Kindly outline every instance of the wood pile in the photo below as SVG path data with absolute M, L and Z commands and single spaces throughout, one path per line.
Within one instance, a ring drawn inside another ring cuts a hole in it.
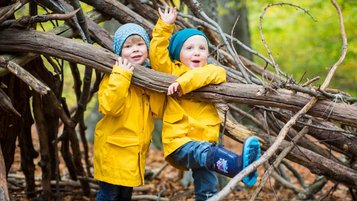
M 165 2 L 154 0 L 150 1 L 130 0 L 123 3 L 113 0 L 84 0 L 80 1 L 94 7 L 92 11 L 84 14 L 78 0 L 64 1 L 43 0 L 39 1 L 7 1 L 0 2 L 0 146 L 0 197 L 9 200 L 7 181 L 8 172 L 14 160 L 14 151 L 18 140 L 21 153 L 21 166 L 26 179 L 26 189 L 28 198 L 41 197 L 46 200 L 52 199 L 56 190 L 56 183 L 62 185 L 58 175 L 59 157 L 63 157 L 72 181 L 79 181 L 83 196 L 90 196 L 94 191 L 88 145 L 86 138 L 86 126 L 84 120 L 84 112 L 88 103 L 96 94 L 103 73 L 110 73 L 117 56 L 112 51 L 112 36 L 98 24 L 113 19 L 122 24 L 130 22 L 141 24 L 150 33 L 158 18 L 157 9 L 165 6 Z M 223 123 L 221 132 L 240 143 L 250 135 L 259 136 L 264 153 L 261 158 L 231 180 L 212 200 L 220 200 L 227 196 L 242 178 L 265 163 L 266 170 L 252 200 L 257 195 L 269 176 L 273 176 L 286 188 L 291 189 L 298 195 L 309 198 L 316 192 L 320 191 L 329 180 L 349 188 L 352 197 L 356 198 L 357 180 L 357 112 L 356 99 L 341 91 L 327 88 L 329 83 L 347 51 L 347 44 L 341 11 L 338 5 L 332 0 L 340 19 L 342 47 L 340 59 L 331 67 L 322 86 L 313 86 L 317 78 L 301 84 L 281 71 L 271 55 L 267 58 L 245 46 L 245 48 L 266 62 L 266 66 L 262 67 L 241 56 L 237 55 L 229 41 L 231 36 L 222 32 L 218 24 L 211 20 L 201 9 L 196 0 L 183 0 L 182 3 L 188 7 L 190 15 L 181 13 L 177 21 L 177 28 L 194 27 L 198 24 L 211 40 L 212 61 L 226 69 L 228 82 L 217 86 L 208 86 L 186 95 L 190 98 L 217 103 Z M 148 69 L 138 65 L 134 72 L 132 83 L 142 87 L 164 93 L 175 77 Z M 298 172 L 287 161 L 292 161 L 307 168 L 314 174 L 319 175 L 313 185 L 295 186 L 275 170 L 282 166 L 287 167 L 304 184 Z M 63 61 L 68 61 L 72 76 L 67 79 L 74 79 L 74 92 L 78 102 L 75 106 L 68 105 L 63 95 Z M 41 192 L 36 191 L 34 173 L 35 167 L 34 160 L 39 154 L 41 159 L 39 164 L 42 172 Z M 40 152 L 35 151 L 31 135 L 31 126 L 35 123 L 39 136 Z M 38 23 L 52 21 L 56 28 L 46 32 L 34 29 Z M 15 18 L 14 13 L 22 7 L 28 14 Z M 52 12 L 45 15 L 38 15 L 38 6 Z M 85 66 L 83 81 L 78 69 L 80 64 Z M 242 118 L 250 122 L 248 126 L 240 122 Z M 65 24 L 58 26 L 56 22 L 64 19 Z M 58 128 L 63 124 L 63 131 Z M 234 38 L 233 42 L 240 42 Z

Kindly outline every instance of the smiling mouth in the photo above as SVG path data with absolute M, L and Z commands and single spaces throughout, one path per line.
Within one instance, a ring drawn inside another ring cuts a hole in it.
M 133 56 L 132 59 L 139 59 L 143 56 L 138 55 L 140 56 Z

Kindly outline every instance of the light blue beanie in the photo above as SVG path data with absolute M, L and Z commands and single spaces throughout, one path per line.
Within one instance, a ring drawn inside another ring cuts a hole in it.
M 119 27 L 116 31 L 114 35 L 114 41 L 113 39 L 114 47 L 114 53 L 120 56 L 121 54 L 122 47 L 125 41 L 129 36 L 134 35 L 138 35 L 143 38 L 149 50 L 150 40 L 150 39 L 147 32 L 146 31 L 143 27 L 137 24 L 132 23 L 128 23 Z
M 168 48 L 170 57 L 172 61 L 175 60 L 180 61 L 180 52 L 185 41 L 192 36 L 196 35 L 200 35 L 205 37 L 208 43 L 208 40 L 205 34 L 202 32 L 196 29 L 192 28 L 187 28 L 182 30 L 181 30 L 172 35 L 170 39 L 170 43 Z

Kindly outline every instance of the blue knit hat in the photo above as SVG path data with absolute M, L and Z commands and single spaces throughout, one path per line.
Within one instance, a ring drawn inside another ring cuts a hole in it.
M 196 29 L 191 28 L 187 28 L 177 32 L 171 36 L 170 41 L 169 48 L 168 46 L 169 53 L 171 60 L 175 60 L 180 61 L 180 52 L 185 41 L 192 36 L 196 35 L 200 35 L 205 37 L 208 43 L 208 40 L 205 34 L 202 32 Z
M 127 38 L 132 35 L 138 35 L 143 38 L 149 50 L 150 40 L 150 39 L 147 32 L 146 31 L 143 27 L 137 24 L 132 23 L 128 23 L 119 27 L 116 31 L 114 35 L 114 41 L 113 39 L 114 47 L 114 53 L 118 55 L 121 55 L 122 46 Z

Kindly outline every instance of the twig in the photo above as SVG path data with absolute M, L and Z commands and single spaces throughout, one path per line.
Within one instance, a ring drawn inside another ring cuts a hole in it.
M 323 176 L 320 176 L 315 179 L 315 181 L 307 188 L 306 188 L 304 192 L 300 192 L 297 196 L 297 200 L 309 200 L 313 198 L 315 194 L 323 188 L 326 184 L 328 180 Z
M 286 181 L 291 182 L 290 176 L 289 175 L 286 170 L 286 167 L 284 165 L 280 164 L 279 164 L 275 171 L 285 179 Z
M 46 22 L 52 20 L 66 20 L 71 18 L 77 13 L 79 9 L 78 9 L 69 13 L 63 14 L 51 14 L 32 16 L 25 16 L 15 21 L 16 20 L 8 20 L 1 24 L 1 27 L 7 27 L 5 26 L 16 27 L 25 27 L 31 25 L 35 23 L 42 22 Z
M 323 196 L 322 195 L 318 201 L 321 201 L 325 199 L 325 198 L 331 194 L 332 191 L 333 193 L 336 189 L 338 185 L 338 183 L 334 183 L 334 184 Z
M 42 56 L 50 63 L 53 68 L 54 72 L 57 74 L 61 74 L 61 80 L 63 80 L 63 74 L 59 67 L 53 60 L 51 57 L 44 55 Z
M 168 165 L 167 161 L 166 163 L 165 161 L 164 164 L 158 168 L 151 170 L 152 171 L 148 173 L 150 174 L 145 174 L 145 179 L 151 180 L 156 178 Z
M 257 126 L 263 130 L 266 130 L 266 127 L 260 122 L 262 121 L 260 121 L 252 115 L 247 112 L 244 111 L 234 105 L 230 103 L 230 104 L 227 105 L 234 111 L 247 118 L 251 121 L 255 123 Z M 254 109 L 253 107 L 252 110 Z
M 352 137 L 356 135 L 357 134 L 350 131 L 344 130 L 340 128 L 331 128 L 323 127 L 318 125 L 306 123 L 302 121 L 297 121 L 298 123 L 302 125 L 307 126 L 321 130 L 323 130 L 333 132 L 338 132 L 342 134 L 347 136 L 348 137 Z
M 239 14 L 231 30 L 230 38 L 232 39 L 234 34 L 234 30 L 236 26 L 239 19 Z M 246 68 L 247 71 L 253 76 L 257 79 L 258 79 L 260 83 L 264 83 L 263 82 L 257 75 L 252 72 L 251 72 L 249 68 Z M 237 52 L 234 47 L 233 42 L 233 40 L 231 40 L 231 47 L 235 54 L 238 58 L 239 59 L 238 53 Z M 243 66 L 244 65 L 242 61 L 238 60 L 241 62 L 242 62 Z
M 288 170 L 290 170 L 295 177 L 301 185 L 304 188 L 308 187 L 307 186 L 303 178 L 299 173 L 287 160 L 283 159 L 282 162 Z
M 244 78 L 242 73 L 240 71 L 236 70 L 236 67 L 235 66 L 229 67 L 223 65 L 217 61 L 218 65 L 224 67 L 227 72 L 227 75 L 230 77 L 234 78 L 234 82 L 247 84 L 247 82 Z M 216 51 L 216 59 L 218 60 L 222 60 L 229 63 L 229 64 L 233 65 L 234 61 L 233 62 L 233 57 L 225 51 L 219 49 L 219 47 L 224 44 L 220 44 L 216 47 L 211 44 L 208 46 Z M 261 85 L 262 85 L 262 82 L 259 77 L 258 79 L 252 70 L 248 68 L 247 67 L 247 72 L 252 75 L 251 80 L 254 84 Z M 246 60 L 244 57 L 241 57 L 241 59 Z
M 357 102 L 357 97 L 353 97 L 347 96 L 343 94 L 341 93 L 343 92 L 339 92 L 332 94 L 333 93 L 328 93 L 326 90 L 318 89 L 319 92 L 321 92 L 321 94 L 329 98 L 334 99 L 339 99 L 343 102 L 348 102 L 352 103 Z
M 293 84 L 285 84 L 285 88 L 291 90 L 298 92 L 300 92 L 308 94 L 312 96 L 318 97 L 322 94 L 313 89 L 308 89 L 308 88 Z
M 269 184 L 271 189 L 272 189 L 275 199 L 276 200 L 278 201 L 279 199 L 274 187 L 273 186 L 272 181 L 270 176 L 269 178 Z M 269 162 L 265 162 L 265 167 L 270 167 L 270 166 Z
M 320 76 L 318 76 L 314 78 L 310 80 L 309 80 L 303 84 L 302 83 L 302 87 L 305 87 L 316 81 L 320 79 Z
M 275 61 L 270 50 L 267 45 L 263 35 L 262 24 L 264 16 L 266 12 L 270 7 L 280 5 L 286 5 L 290 6 L 295 7 L 302 10 L 306 13 L 315 21 L 316 21 L 309 12 L 305 9 L 301 7 L 290 3 L 286 3 L 282 2 L 283 3 L 275 3 L 267 5 L 264 9 L 260 17 L 260 21 L 259 30 L 262 42 L 269 56 L 271 61 L 272 61 L 273 67 L 275 68 L 277 76 L 278 75 L 283 74 L 284 75 L 282 71 L 280 70 L 278 65 Z
M 271 170 L 273 171 L 269 171 L 268 178 L 270 174 L 272 176 L 275 178 L 276 182 L 277 181 L 286 188 L 289 189 L 293 190 L 294 192 L 298 192 L 298 193 L 303 191 L 303 190 L 299 188 L 290 182 L 288 181 L 278 174 L 277 174 L 276 170 L 275 172 L 273 166 L 274 165 L 270 166 L 268 170 L 272 169 Z M 250 200 L 255 200 L 255 198 L 253 194 Z M 266 181 L 262 181 L 263 187 Z M 268 177 L 263 177 L 263 179 L 267 178 Z M 267 170 L 265 174 L 267 174 L 268 171 Z M 261 190 L 260 188 L 259 192 Z M 257 188 L 256 191 L 258 190 Z
M 343 16 L 340 8 L 338 5 L 335 0 L 331 0 L 331 2 L 334 6 L 338 14 L 339 18 L 340 29 L 342 41 L 343 43 L 341 53 L 341 55 L 339 59 L 330 69 L 323 83 L 320 88 L 323 90 L 327 87 L 334 74 L 337 69 L 337 67 L 341 64 L 345 57 L 347 52 L 347 39 L 345 31 Z

